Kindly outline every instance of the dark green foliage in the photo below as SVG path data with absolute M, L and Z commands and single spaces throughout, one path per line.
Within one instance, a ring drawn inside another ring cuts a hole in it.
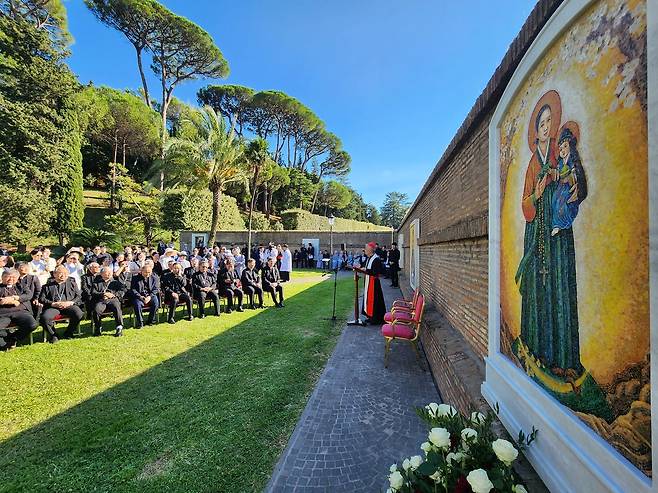
M 163 194 L 163 228 L 172 231 L 188 230 L 205 231 L 210 229 L 212 214 L 212 194 L 206 190 L 193 190 L 189 192 L 174 190 Z M 244 221 L 238 209 L 236 201 L 233 197 L 223 194 L 221 199 L 220 220 L 220 230 L 245 230 Z
M 0 226 L 0 234 L 6 241 L 24 244 L 36 236 L 50 232 L 65 234 L 81 224 L 81 205 L 80 130 L 75 114 L 74 99 L 78 86 L 74 76 L 63 62 L 65 54 L 60 45 L 53 41 L 52 32 L 45 28 L 39 29 L 23 18 L 0 15 L 0 128 L 0 184 L 14 200 L 6 202 L 5 219 Z M 51 211 L 58 208 L 64 201 L 68 202 L 65 209 L 55 216 Z M 61 177 L 63 181 L 53 187 Z M 80 187 L 80 193 L 73 188 Z
M 311 173 L 294 168 L 289 169 L 289 185 L 282 188 L 273 194 L 272 206 L 274 210 L 279 211 L 296 208 L 310 209 L 315 193 L 320 186 L 317 181 L 317 177 Z
M 90 228 L 82 228 L 72 232 L 70 238 L 70 245 L 80 247 L 78 246 L 92 248 L 98 245 L 106 245 L 110 250 L 121 249 L 122 245 L 119 237 L 114 233 L 100 229 Z
M 386 196 L 385 200 L 380 212 L 382 224 L 397 229 L 400 225 L 410 205 L 407 194 L 399 192 L 389 192 Z
M 305 210 L 297 209 L 284 211 L 281 215 L 283 225 L 285 230 L 329 231 L 330 229 L 327 217 L 313 214 Z M 335 219 L 334 231 L 390 231 L 390 228 L 383 226 L 377 226 L 370 223 L 340 218 Z
M 80 130 L 78 118 L 73 108 L 66 111 L 64 122 L 65 138 L 63 142 L 63 165 L 59 174 L 54 177 L 51 192 L 51 199 L 55 212 L 55 216 L 52 225 L 53 231 L 58 234 L 61 240 L 83 224 L 84 213 L 83 196 L 83 182 L 81 145 L 82 137 Z

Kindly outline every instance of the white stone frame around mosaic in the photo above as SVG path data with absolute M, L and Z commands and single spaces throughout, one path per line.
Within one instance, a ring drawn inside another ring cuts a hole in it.
M 559 404 L 500 352 L 500 240 L 499 127 L 507 109 L 520 87 L 555 39 L 576 20 L 582 11 L 598 0 L 565 0 L 546 24 L 515 71 L 497 107 L 489 127 L 489 239 L 488 356 L 486 360 L 486 379 L 482 386 L 482 394 L 490 405 L 499 404 L 501 421 L 514 437 L 520 430 L 529 431 L 533 425 L 539 430 L 538 438 L 525 454 L 551 492 L 631 493 L 658 493 L 658 483 L 645 475 L 565 407 Z M 654 350 L 658 345 L 658 0 L 647 0 L 648 133 L 649 141 L 650 299 L 651 387 L 653 396 L 658 395 L 658 356 Z M 658 426 L 658 411 L 653 400 L 652 405 L 652 463 L 657 464 Z

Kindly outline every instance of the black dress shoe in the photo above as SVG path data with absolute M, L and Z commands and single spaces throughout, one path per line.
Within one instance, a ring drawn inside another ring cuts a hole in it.
M 144 325 L 138 325 L 134 327 L 136 328 L 135 329 L 141 330 L 142 328 L 143 330 Z
M 199 316 L 200 319 L 206 318 L 204 317 L 206 316 L 205 313 L 201 313 Z
M 187 322 L 188 321 L 191 321 L 195 318 L 191 315 L 188 315 L 190 316 L 186 317 Z
M 256 308 L 254 304 L 250 304 L 249 307 L 249 309 L 254 310 Z
M 233 310 L 231 308 L 227 308 L 226 312 L 224 312 L 228 314 L 232 313 Z
M 73 333 L 65 332 L 62 338 L 65 339 L 73 339 L 74 336 Z
M 120 327 L 117 327 L 115 332 L 114 337 L 119 337 L 123 336 L 123 333 L 122 326 L 118 326 Z
M 52 344 L 54 344 L 58 342 L 59 340 L 57 336 L 53 336 L 51 337 L 49 342 Z
M 168 319 L 168 323 L 170 324 L 174 324 L 176 323 L 175 319 Z
M 235 310 L 238 312 L 242 312 L 244 311 L 242 306 L 240 306 Z
M 94 338 L 95 337 L 98 337 L 102 335 L 102 333 L 101 329 L 95 329 L 93 333 Z

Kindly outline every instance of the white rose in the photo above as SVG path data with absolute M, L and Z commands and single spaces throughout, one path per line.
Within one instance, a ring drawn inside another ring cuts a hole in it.
M 399 471 L 394 471 L 389 477 L 389 481 L 390 485 L 393 490 L 396 490 L 402 487 L 404 483 L 404 479 Z
M 436 403 L 431 403 L 426 406 L 425 407 L 428 412 L 431 415 L 429 416 L 435 417 L 437 416 L 437 412 L 439 408 L 439 405 Z
M 389 469 L 390 472 L 392 473 L 396 471 L 397 471 L 397 464 L 392 464 Z
M 516 485 L 512 487 L 512 492 L 515 493 L 528 493 L 524 486 L 519 484 Z
M 450 464 L 454 461 L 455 462 L 461 462 L 465 456 L 462 452 L 458 452 L 456 453 L 450 452 L 446 457 L 446 461 L 449 465 Z
M 435 483 L 439 483 L 442 481 L 442 477 L 439 470 L 436 471 L 436 472 L 429 476 Z
M 390 488 L 389 487 L 386 491 L 386 493 L 394 493 L 394 491 Z
M 509 441 L 502 439 L 497 439 L 492 443 L 492 447 L 495 454 L 502 462 L 509 466 L 518 456 L 518 451 Z
M 411 466 L 410 460 L 408 459 L 404 459 L 402 466 L 405 471 L 408 471 Z
M 477 431 L 471 428 L 464 428 L 461 432 L 461 436 L 462 440 L 466 441 L 469 438 L 477 438 Z
M 481 469 L 477 469 L 472 471 L 468 474 L 466 478 L 471 487 L 474 493 L 488 493 L 494 487 L 492 483 L 489 479 L 487 474 L 485 470 Z
M 450 447 L 450 435 L 448 431 L 444 428 L 432 428 L 430 432 L 428 437 L 430 442 L 438 448 L 447 449 Z
M 485 415 L 479 412 L 472 412 L 471 415 L 470 419 L 473 424 L 480 424 L 484 422 L 486 418 Z
M 438 407 L 437 412 L 437 416 L 441 417 L 446 416 L 453 416 L 457 414 L 457 410 L 453 407 L 447 404 L 440 404 Z
M 415 455 L 410 458 L 411 467 L 414 471 L 415 470 L 423 463 L 423 458 L 419 455 Z
M 432 449 L 432 445 L 428 442 L 423 442 L 421 445 L 421 449 L 427 454 Z

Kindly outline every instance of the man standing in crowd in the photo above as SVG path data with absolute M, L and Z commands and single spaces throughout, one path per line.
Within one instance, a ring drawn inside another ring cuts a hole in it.
M 309 241 L 307 249 L 307 267 L 310 268 L 315 268 L 315 262 L 314 264 L 315 254 L 315 250 L 313 245 Z
M 192 281 L 194 292 L 194 296 L 197 300 L 199 304 L 199 318 L 205 318 L 205 302 L 207 298 L 212 300 L 215 309 L 214 314 L 218 317 L 220 313 L 219 308 L 219 298 L 216 290 L 217 286 L 216 284 L 217 276 L 208 271 L 209 267 L 208 261 L 204 260 L 199 264 L 199 271 L 194 274 Z
M 292 255 L 287 244 L 284 244 L 282 248 L 281 259 L 281 264 L 280 271 L 282 282 L 289 281 L 292 269 Z
M 175 324 L 175 310 L 177 305 L 182 302 L 186 303 L 187 313 L 187 321 L 193 320 L 192 297 L 188 289 L 188 279 L 183 275 L 180 263 L 174 263 L 171 268 L 171 271 L 164 276 L 162 280 L 162 285 L 165 297 L 165 301 L 169 306 L 168 323 Z
M 388 253 L 388 259 L 390 272 L 391 282 L 391 287 L 399 287 L 399 272 L 400 268 L 399 264 L 400 260 L 400 251 L 398 250 L 397 243 L 393 241 L 391 248 Z
M 37 323 L 32 314 L 32 311 L 26 307 L 26 303 L 22 302 L 16 286 L 19 277 L 19 273 L 14 269 L 7 269 L 2 272 L 0 287 L 0 351 L 4 351 L 15 347 L 17 342 L 31 333 L 37 327 Z
M 260 276 L 258 272 L 255 268 L 257 262 L 251 257 L 247 262 L 247 267 L 242 271 L 241 282 L 244 292 L 248 295 L 250 302 L 250 309 L 255 309 L 254 300 L 254 295 L 257 296 L 258 302 L 257 308 L 263 308 L 263 289 Z
M 376 247 L 376 243 L 370 241 L 365 248 L 366 262 L 359 267 L 353 269 L 365 274 L 365 278 L 362 313 L 367 317 L 366 323 L 375 324 L 384 324 L 385 303 L 379 277 L 382 271 L 382 262 L 375 252 Z
M 126 286 L 119 280 L 113 278 L 113 268 L 109 266 L 105 266 L 100 269 L 100 275 L 95 278 L 92 286 L 91 297 L 91 301 L 93 305 L 93 312 L 92 321 L 94 325 L 94 336 L 100 336 L 102 332 L 102 317 L 107 310 L 113 315 L 115 322 L 115 337 L 123 336 L 122 301 L 126 291 Z
M 69 270 L 63 265 L 59 265 L 53 273 L 53 278 L 42 288 L 39 301 L 43 306 L 43 310 L 41 319 L 44 330 L 49 334 L 50 342 L 54 343 L 58 341 L 55 329 L 55 320 L 59 315 L 69 319 L 69 323 L 67 329 L 64 334 L 65 339 L 72 338 L 74 333 L 77 329 L 83 317 L 83 313 L 79 305 L 82 303 L 81 292 L 75 279 L 69 275 Z
M 149 307 L 149 317 L 146 325 L 151 325 L 154 323 L 160 303 L 159 298 L 160 285 L 158 276 L 153 271 L 153 263 L 147 262 L 141 269 L 139 274 L 133 277 L 131 283 L 130 297 L 132 298 L 134 311 L 136 319 L 136 329 L 142 329 L 144 325 L 143 312 L 144 307 Z
M 221 295 L 226 297 L 228 301 L 227 313 L 231 313 L 234 308 L 239 312 L 243 311 L 242 305 L 243 297 L 243 292 L 241 288 L 241 282 L 236 270 L 235 267 L 233 258 L 227 258 L 225 262 L 225 269 L 218 274 L 218 282 Z
M 284 302 L 283 287 L 281 284 L 281 278 L 278 270 L 274 262 L 274 258 L 270 257 L 262 271 L 263 290 L 271 295 L 276 307 L 280 308 L 284 307 L 283 300 Z M 278 302 L 277 299 L 277 293 L 278 295 Z

